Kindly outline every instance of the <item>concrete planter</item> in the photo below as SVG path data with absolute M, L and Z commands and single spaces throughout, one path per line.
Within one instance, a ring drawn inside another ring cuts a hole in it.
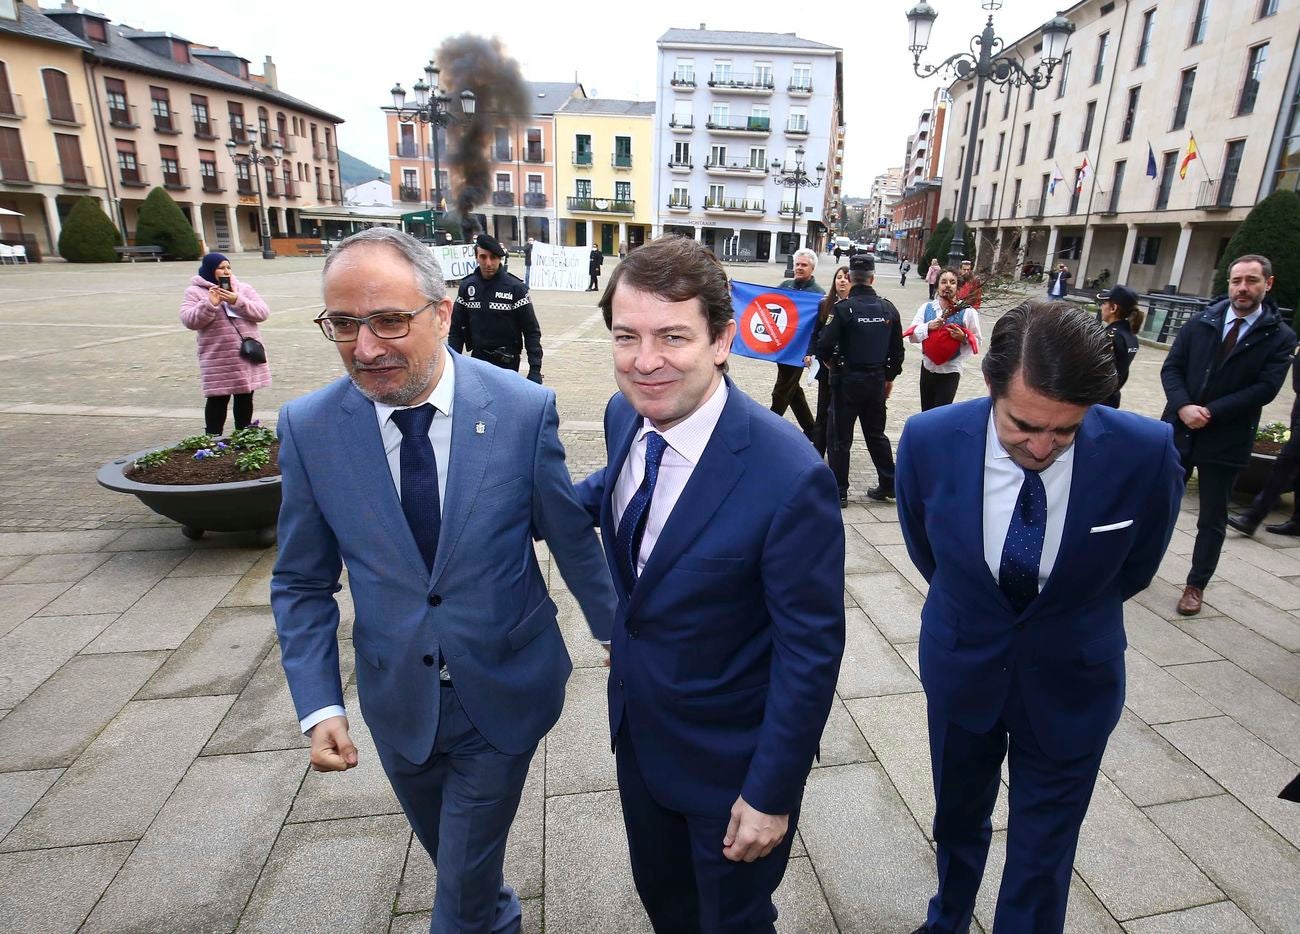
M 102 466 L 97 473 L 97 481 L 107 489 L 134 495 L 153 511 L 179 523 L 182 534 L 191 539 L 198 539 L 207 531 L 230 532 L 256 531 L 260 544 L 274 544 L 281 497 L 281 479 L 279 475 L 251 480 L 216 484 L 170 485 L 140 483 L 125 476 L 124 472 L 137 458 L 159 448 L 151 448 L 117 459 Z
M 1252 451 L 1250 462 L 1238 475 L 1233 490 L 1234 497 L 1240 499 L 1250 499 L 1260 492 L 1273 468 L 1277 459 L 1276 455 Z

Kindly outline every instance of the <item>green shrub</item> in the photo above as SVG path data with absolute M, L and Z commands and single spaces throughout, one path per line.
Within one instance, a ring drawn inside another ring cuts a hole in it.
M 955 229 L 952 219 L 945 218 L 939 221 L 925 244 L 918 268 L 923 270 L 929 267 L 931 258 L 937 258 L 942 266 L 948 266 L 948 258 Z M 965 231 L 965 238 L 963 254 L 967 259 L 974 259 L 974 244 L 978 231 L 968 226 Z
M 63 225 L 58 242 L 58 252 L 66 261 L 74 263 L 108 263 L 117 262 L 119 258 L 113 248 L 122 243 L 121 236 L 113 221 L 104 213 L 98 200 L 86 195 L 77 201 Z
M 162 248 L 167 256 L 182 260 L 198 260 L 201 255 L 201 248 L 198 238 L 184 214 L 168 193 L 162 187 L 155 187 L 149 194 L 140 209 L 136 227 L 135 246 L 157 245 Z
M 1261 254 L 1271 261 L 1276 282 L 1271 294 L 1279 306 L 1294 309 L 1300 297 L 1300 196 L 1292 190 L 1278 190 L 1267 196 L 1252 209 L 1229 242 L 1220 265 L 1216 270 L 1211 291 L 1214 296 L 1226 294 L 1229 265 L 1237 257 L 1248 254 Z

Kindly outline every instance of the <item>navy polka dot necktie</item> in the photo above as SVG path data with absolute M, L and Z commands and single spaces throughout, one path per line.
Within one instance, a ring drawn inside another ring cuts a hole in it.
M 667 446 L 663 437 L 655 432 L 649 432 L 646 436 L 645 470 L 643 480 L 626 507 L 616 531 L 615 544 L 624 581 L 629 590 L 634 586 L 637 576 L 637 563 L 650 503 L 656 482 L 663 454 Z
M 1047 499 L 1044 485 L 1038 472 L 1024 469 L 1024 477 L 1008 528 L 999 570 L 999 585 L 1017 612 L 1023 612 L 1038 594 L 1039 574 L 1047 520 Z
M 391 418 L 403 435 L 400 450 L 400 492 L 402 508 L 425 563 L 431 572 L 436 553 L 441 522 L 437 464 L 429 432 L 436 410 L 430 403 L 411 408 L 392 412 Z

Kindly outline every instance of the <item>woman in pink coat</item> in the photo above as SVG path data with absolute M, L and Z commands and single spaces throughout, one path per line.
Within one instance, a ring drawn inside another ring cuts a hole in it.
M 234 423 L 236 431 L 252 423 L 254 391 L 271 385 L 269 364 L 249 361 L 239 354 L 243 337 L 262 340 L 258 324 L 269 316 L 269 308 L 252 287 L 235 279 L 228 259 L 220 253 L 209 253 L 203 257 L 199 271 L 186 290 L 180 313 L 181 322 L 196 333 L 203 394 L 206 398 L 205 413 L 206 433 L 213 435 L 222 435 L 230 398 L 234 395 Z

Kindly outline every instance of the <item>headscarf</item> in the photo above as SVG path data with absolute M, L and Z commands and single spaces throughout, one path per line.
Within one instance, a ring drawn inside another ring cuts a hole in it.
M 228 260 L 226 256 L 217 252 L 212 252 L 205 255 L 202 260 L 198 272 L 199 277 L 209 282 L 216 283 L 216 269 L 224 262 Z

